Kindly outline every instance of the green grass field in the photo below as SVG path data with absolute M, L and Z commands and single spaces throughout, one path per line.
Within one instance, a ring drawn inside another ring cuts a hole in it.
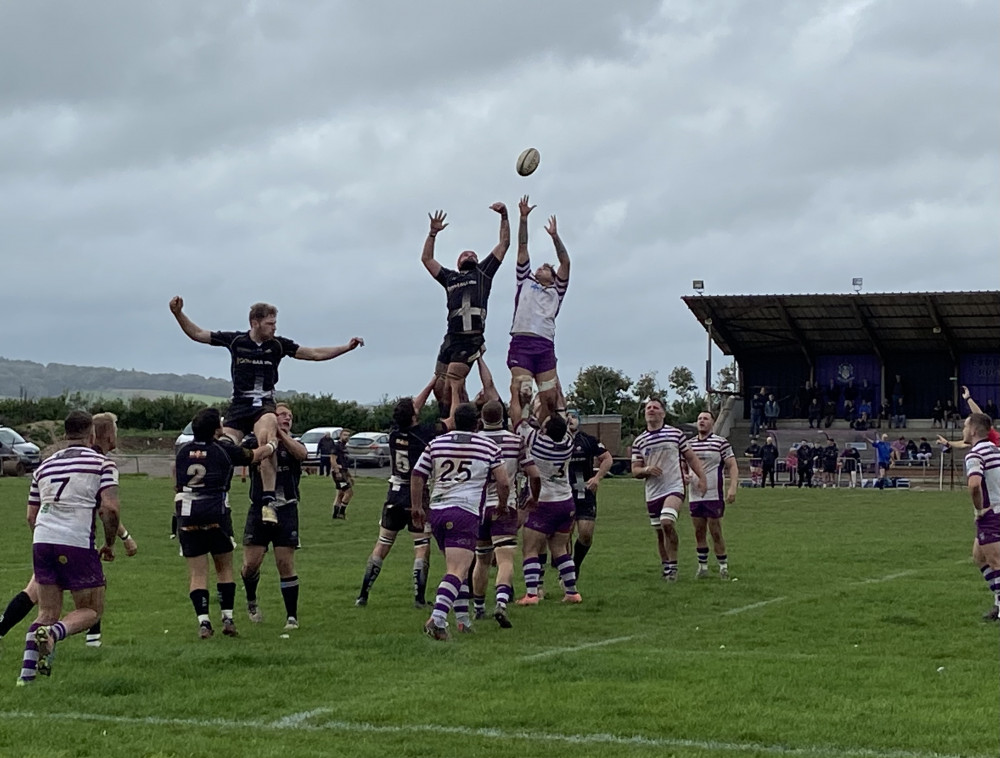
M 361 479 L 346 522 L 330 522 L 331 482 L 313 477 L 303 480 L 300 629 L 282 639 L 283 612 L 273 562 L 265 564 L 260 593 L 266 621 L 255 627 L 238 611 L 239 639 L 198 640 L 183 561 L 169 535 L 170 485 L 166 480 L 122 477 L 123 519 L 140 543 L 139 555 L 110 564 L 104 648 L 88 650 L 79 636 L 60 644 L 53 675 L 28 688 L 15 688 L 25 623 L 0 643 L 0 756 L 276 756 L 780 756 L 890 758 L 999 755 L 1000 627 L 979 620 L 991 597 L 969 557 L 972 515 L 964 493 L 768 490 L 743 490 L 725 520 L 733 582 L 693 579 L 695 557 L 689 521 L 681 529 L 681 581 L 664 584 L 637 481 L 611 480 L 602 485 L 596 540 L 580 578 L 584 604 L 568 608 L 550 599 L 533 608 L 512 610 L 513 630 L 480 621 L 475 634 L 438 644 L 419 633 L 427 613 L 411 608 L 412 551 L 404 535 L 387 560 L 366 609 L 353 606 L 384 494 L 383 482 Z M 0 593 L 5 604 L 30 575 L 30 538 L 22 520 L 27 480 L 2 479 L 0 498 L 11 525 L 0 533 Z M 246 486 L 236 481 L 232 500 L 238 525 L 243 521 Z M 444 564 L 436 554 L 430 572 L 435 586 Z M 558 588 L 551 568 L 545 575 L 550 592 Z

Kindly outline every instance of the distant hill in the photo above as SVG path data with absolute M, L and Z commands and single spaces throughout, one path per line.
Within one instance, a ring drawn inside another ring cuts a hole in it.
M 110 397 L 129 397 L 138 395 L 153 398 L 158 396 L 179 394 L 205 396 L 209 398 L 229 398 L 233 389 L 229 380 L 204 377 L 192 374 L 152 374 L 140 371 L 50 363 L 46 365 L 35 362 L 0 358 L 0 397 L 19 397 L 23 394 L 30 398 L 53 397 L 68 393 L 97 394 Z

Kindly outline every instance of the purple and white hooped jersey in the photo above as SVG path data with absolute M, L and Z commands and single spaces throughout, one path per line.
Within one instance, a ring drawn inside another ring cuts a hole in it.
M 39 507 L 33 538 L 34 543 L 54 544 L 95 549 L 95 517 L 101 492 L 118 484 L 118 470 L 115 462 L 87 447 L 72 446 L 59 451 L 44 461 L 34 472 L 29 491 L 28 505 Z
M 561 441 L 556 442 L 538 430 L 533 430 L 527 439 L 527 454 L 539 470 L 541 481 L 541 493 L 539 498 L 541 502 L 560 502 L 572 498 L 573 494 L 569 479 L 569 465 L 575 446 L 573 433 L 568 432 Z
M 974 445 L 966 456 L 965 461 L 966 475 L 970 480 L 975 476 L 981 477 L 982 507 L 975 515 L 979 518 L 991 513 L 1000 515 L 1000 450 L 988 440 L 982 440 Z
M 515 297 L 514 312 L 510 334 L 526 334 L 537 335 L 554 343 L 555 331 L 555 319 L 559 312 L 568 287 L 568 281 L 555 276 L 554 285 L 545 287 L 536 280 L 531 270 L 530 261 L 516 266 L 517 287 Z
M 676 493 L 684 493 L 685 484 L 680 465 L 680 458 L 691 446 L 681 430 L 665 424 L 661 429 L 645 431 L 637 436 L 632 446 L 632 461 L 644 466 L 657 466 L 664 472 L 659 476 L 650 476 L 645 479 L 645 497 L 648 502 Z
M 455 507 L 480 515 L 490 474 L 495 469 L 503 465 L 501 448 L 490 439 L 478 433 L 454 431 L 435 438 L 426 446 L 413 471 L 427 478 L 432 490 L 429 509 L 434 510 Z
M 725 462 L 734 456 L 730 443 L 724 438 L 713 433 L 704 439 L 696 436 L 689 441 L 689 445 L 701 462 L 707 482 L 707 488 L 705 494 L 699 496 L 694 486 L 689 488 L 689 501 L 693 503 L 698 502 L 721 502 L 724 498 L 723 491 Z
M 528 454 L 520 436 L 506 430 L 486 430 L 479 433 L 488 438 L 500 447 L 503 465 L 507 472 L 511 485 L 508 500 L 508 506 L 517 507 L 518 492 L 514 484 L 518 473 L 526 467 L 534 463 Z M 498 496 L 495 482 L 491 476 L 487 489 L 485 505 L 494 507 L 498 505 Z

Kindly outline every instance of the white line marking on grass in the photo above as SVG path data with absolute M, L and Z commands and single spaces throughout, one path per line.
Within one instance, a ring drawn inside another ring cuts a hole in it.
M 555 648 L 530 655 L 522 656 L 520 660 L 535 660 L 546 657 L 563 653 L 569 653 L 587 649 L 601 647 L 628 641 L 636 638 L 637 635 L 623 637 L 613 638 L 591 643 L 575 646 Z
M 914 574 L 916 573 L 916 570 L 907 570 L 905 571 L 899 572 L 882 577 L 865 579 L 853 583 L 856 585 L 861 585 L 886 582 Z
M 726 616 L 733 615 L 783 601 L 787 599 L 784 595 L 780 597 L 774 598 L 768 600 L 762 601 L 745 606 L 734 608 L 723 612 L 722 615 Z
M 920 750 L 859 748 L 817 745 L 796 747 L 788 745 L 747 742 L 731 742 L 649 737 L 639 735 L 625 736 L 603 733 L 578 734 L 423 724 L 396 725 L 361 722 L 332 721 L 315 724 L 299 721 L 284 726 L 285 718 L 272 722 L 244 720 L 120 716 L 104 714 L 15 711 L 0 711 L 2 717 L 34 720 L 95 722 L 128 725 L 163 726 L 183 726 L 210 729 L 243 730 L 250 729 L 315 732 L 336 731 L 376 734 L 447 734 L 505 741 L 520 740 L 576 744 L 597 744 L 657 748 L 690 748 L 716 753 L 724 751 L 765 753 L 774 755 L 843 758 L 990 758 L 985 754 L 959 755 Z
M 289 715 L 273 722 L 272 726 L 277 729 L 297 727 L 307 720 L 315 716 L 333 712 L 332 708 L 321 708 Z

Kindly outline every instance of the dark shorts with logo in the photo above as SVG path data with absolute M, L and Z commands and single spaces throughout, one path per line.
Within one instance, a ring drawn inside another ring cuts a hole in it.
M 409 485 L 390 485 L 383 508 L 380 521 L 380 526 L 388 531 L 397 532 L 407 529 L 411 533 L 422 533 L 425 529 L 415 527 L 412 520 L 411 503 L 411 491 Z
M 451 363 L 461 363 L 471 367 L 481 355 L 485 341 L 483 333 L 459 334 L 447 333 L 444 338 L 437 359 L 438 367 L 446 366 Z
M 218 523 L 206 524 L 185 524 L 185 519 L 180 516 L 178 526 L 178 540 L 180 544 L 182 555 L 186 558 L 197 557 L 209 554 L 214 556 L 233 552 L 234 546 L 232 535 L 231 515 L 227 514 L 219 518 Z
M 595 521 L 597 513 L 597 502 L 596 497 L 593 493 L 588 491 L 582 499 L 575 499 L 576 516 L 575 517 L 577 521 Z
M 223 427 L 240 430 L 244 435 L 252 433 L 256 422 L 262 416 L 269 413 L 275 413 L 276 407 L 274 400 L 265 400 L 261 406 L 248 402 L 233 401 L 227 411 L 223 420 Z
M 297 548 L 299 543 L 299 524 L 297 504 L 293 502 L 280 505 L 275 508 L 278 524 L 267 523 L 262 520 L 261 505 L 251 503 L 247 515 L 243 538 L 243 546 L 266 546 Z
M 46 543 L 34 543 L 33 548 L 33 571 L 37 584 L 57 586 L 63 590 L 74 591 L 106 586 L 98 551 L 94 549 Z

